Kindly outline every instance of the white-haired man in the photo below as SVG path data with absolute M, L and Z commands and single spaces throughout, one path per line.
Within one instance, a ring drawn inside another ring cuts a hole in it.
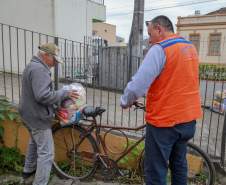
M 25 160 L 25 164 L 23 174 L 24 180 L 30 176 L 35 173 L 35 177 L 32 185 L 47 185 L 49 178 L 51 170 L 54 153 L 54 147 L 52 134 L 51 127 L 51 122 L 54 116 L 54 106 L 58 104 L 67 97 L 76 98 L 79 96 L 75 91 L 66 91 L 62 89 L 55 91 L 53 85 L 51 78 L 51 73 L 50 68 L 54 67 L 58 63 L 56 62 L 61 62 L 58 56 L 59 48 L 55 44 L 51 43 L 47 43 L 39 46 L 39 51 L 37 56 L 33 56 L 30 63 L 25 67 L 22 78 L 22 92 L 20 100 L 19 111 L 22 118 L 31 135 L 31 140 L 30 138 L 27 154 Z

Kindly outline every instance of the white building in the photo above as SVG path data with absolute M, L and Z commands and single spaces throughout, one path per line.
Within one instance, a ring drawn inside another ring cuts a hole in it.
M 92 24 L 93 20 L 97 20 L 102 22 L 106 20 L 106 8 L 104 4 L 104 0 L 16 0 L 0 0 L 0 23 L 8 24 L 11 25 L 38 32 L 61 37 L 76 41 L 82 42 L 85 36 L 92 36 Z
M 74 60 L 79 61 L 81 67 L 81 61 L 85 62 L 83 58 L 87 59 L 92 51 L 83 43 L 87 41 L 84 38 L 92 37 L 92 27 L 93 21 L 105 21 L 106 17 L 106 8 L 104 4 L 104 0 L 0 0 L 0 73 L 3 72 L 21 74 L 24 68 L 34 54 L 36 54 L 38 50 L 38 46 L 42 43 L 49 42 L 54 42 L 54 37 L 65 38 L 69 40 L 59 39 L 59 45 L 61 49 L 61 55 L 65 61 L 65 65 L 61 66 L 62 70 L 60 71 L 64 72 L 66 68 L 70 68 L 70 71 L 74 70 L 68 62 Z M 54 36 L 53 38 L 46 35 Z M 64 75 L 64 73 L 60 73 L 60 75 Z
M 200 62 L 205 63 L 222 64 L 226 64 L 226 8 L 222 8 L 220 9 L 209 13 L 205 15 L 200 15 L 200 11 L 196 11 L 195 15 L 184 17 L 178 17 L 177 27 L 177 31 L 180 35 L 193 42 L 197 49 L 200 58 Z

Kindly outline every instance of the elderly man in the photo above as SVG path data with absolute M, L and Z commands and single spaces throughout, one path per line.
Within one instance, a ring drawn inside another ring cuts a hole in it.
M 23 176 L 25 179 L 35 173 L 35 177 L 32 185 L 47 185 L 52 165 L 53 158 L 54 154 L 54 147 L 52 134 L 51 129 L 51 122 L 54 116 L 54 107 L 58 105 L 61 101 L 68 97 L 73 98 L 77 98 L 78 94 L 73 91 L 69 92 L 62 89 L 55 91 L 52 84 L 50 68 L 54 67 L 60 60 L 58 56 L 59 50 L 55 44 L 51 43 L 47 43 L 39 46 L 39 51 L 37 56 L 33 56 L 30 63 L 26 67 L 23 73 L 22 80 L 22 92 L 20 100 L 19 111 L 22 118 L 25 124 L 29 131 L 31 136 L 25 161 L 25 164 L 23 172 Z
M 167 185 L 166 179 L 168 166 L 171 170 L 172 185 L 187 185 L 187 173 L 186 150 L 187 141 L 194 136 L 196 124 L 196 119 L 200 118 L 202 114 L 200 100 L 198 72 L 198 56 L 195 48 L 192 43 L 179 36 L 174 33 L 173 25 L 167 16 L 158 16 L 147 23 L 148 28 L 148 32 L 152 46 L 149 50 L 143 62 L 138 71 L 128 84 L 121 99 L 121 107 L 126 108 L 132 105 L 134 101 L 146 94 L 146 114 L 145 118 L 147 122 L 145 144 L 145 180 L 147 185 Z

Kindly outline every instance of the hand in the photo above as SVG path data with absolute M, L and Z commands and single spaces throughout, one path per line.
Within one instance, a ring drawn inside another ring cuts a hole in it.
M 124 105 L 121 103 L 120 105 L 122 109 L 126 109 L 130 107 L 131 106 L 125 105 Z
M 68 92 L 68 97 L 72 99 L 78 99 L 79 97 L 79 95 L 76 90 L 73 90 Z
M 127 106 L 124 100 L 122 95 L 121 97 L 120 100 L 120 105 L 122 109 L 127 109 L 128 108 L 128 104 Z

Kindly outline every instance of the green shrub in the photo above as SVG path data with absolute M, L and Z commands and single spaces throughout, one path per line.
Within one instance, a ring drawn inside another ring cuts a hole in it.
M 2 143 L 0 146 L 0 171 L 3 172 L 11 171 L 18 172 L 22 172 L 23 167 L 23 156 L 22 156 L 17 148 L 8 148 L 3 145 L 4 144 L 3 140 L 4 128 L 2 124 L 4 120 L 11 120 L 11 121 L 15 120 L 17 121 L 19 117 L 18 114 L 18 113 L 13 107 L 7 98 L 7 97 L 0 95 L 0 142 Z
M 199 76 L 201 80 L 207 80 L 222 81 L 226 80 L 226 65 L 214 64 L 200 64 L 199 67 Z
M 21 173 L 23 168 L 23 165 L 24 157 L 22 156 L 17 148 L 12 148 L 0 147 L 0 168 L 2 172 L 14 171 L 15 172 Z
M 137 160 L 142 156 L 139 155 L 141 155 L 144 148 L 144 142 L 141 142 L 140 144 L 136 146 L 133 150 L 120 160 L 119 164 L 123 165 L 128 164 L 129 164 L 129 162 Z M 135 144 L 136 141 L 129 140 L 129 147 Z M 128 166 L 128 169 L 130 169 L 130 166 Z
M 3 138 L 4 130 L 2 123 L 3 121 L 8 119 L 9 120 L 14 121 L 12 120 L 17 120 L 18 118 L 18 112 L 13 108 L 11 104 L 7 98 L 7 97 L 0 95 L 0 141 L 3 142 Z

